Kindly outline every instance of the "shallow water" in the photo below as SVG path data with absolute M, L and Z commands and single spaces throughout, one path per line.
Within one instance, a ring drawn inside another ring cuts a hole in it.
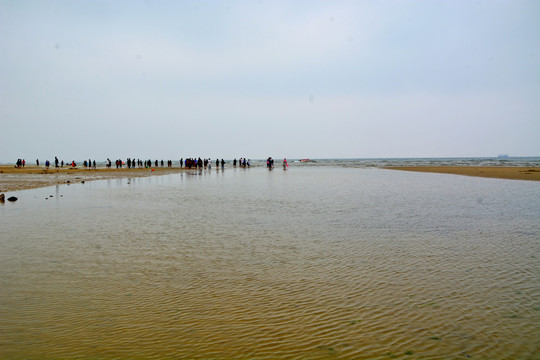
M 19 192 L 19 202 L 0 205 L 0 359 L 96 358 L 163 359 L 377 359 L 400 358 L 439 359 L 540 359 L 540 261 L 540 187 L 539 183 L 337 166 L 291 166 L 288 171 L 261 168 L 216 170 L 145 178 L 99 181 Z

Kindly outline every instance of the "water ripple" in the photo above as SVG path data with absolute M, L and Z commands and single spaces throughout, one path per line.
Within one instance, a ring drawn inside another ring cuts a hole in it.
M 169 186 L 145 187 L 143 181 L 108 191 L 97 188 L 65 194 L 64 199 L 77 198 L 77 208 L 87 201 L 89 209 L 50 208 L 40 203 L 24 211 L 40 222 L 18 226 L 20 214 L 5 213 L 0 249 L 0 358 L 13 359 L 95 358 L 100 359 L 345 359 L 538 358 L 540 308 L 538 223 L 539 203 L 527 201 L 539 193 L 537 184 L 507 183 L 457 177 L 441 178 L 420 177 L 360 169 L 325 169 L 293 175 L 257 170 L 226 175 L 173 178 Z M 95 207 L 106 200 L 110 207 Z M 475 200 L 483 193 L 482 205 Z

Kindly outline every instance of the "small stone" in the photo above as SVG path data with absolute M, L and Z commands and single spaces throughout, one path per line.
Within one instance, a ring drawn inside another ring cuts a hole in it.
M 5 200 L 5 195 L 4 194 L 0 194 L 0 202 L 4 202 Z
M 13 196 L 11 197 L 10 197 L 6 200 L 13 202 L 18 200 L 18 198 Z

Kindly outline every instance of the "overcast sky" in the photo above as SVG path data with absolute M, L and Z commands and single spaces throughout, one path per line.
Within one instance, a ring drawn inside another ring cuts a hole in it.
M 256 1 L 118 1 L 0 0 L 0 162 L 13 162 L 22 157 L 31 162 L 58 157 L 65 160 L 135 158 L 176 159 L 182 157 L 317 158 L 442 157 L 495 156 L 504 152 L 512 156 L 540 156 L 540 1 L 505 0 L 391 1 L 266 0 Z

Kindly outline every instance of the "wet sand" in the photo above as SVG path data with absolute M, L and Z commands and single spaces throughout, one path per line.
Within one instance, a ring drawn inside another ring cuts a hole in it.
M 540 181 L 540 168 L 534 167 L 483 167 L 461 166 L 407 166 L 403 167 L 384 167 L 384 169 L 421 172 L 426 172 L 448 174 L 471 176 L 477 177 L 494 178 L 517 180 L 527 180 Z
M 29 166 L 22 168 L 15 168 L 14 165 L 0 165 L 0 192 L 6 192 L 37 188 L 58 185 L 56 184 L 79 183 L 83 181 L 101 180 L 134 177 L 140 177 L 178 173 L 189 170 L 190 169 L 175 167 L 157 167 L 149 169 L 143 168 L 137 168 L 133 169 L 123 168 L 119 169 L 113 168 L 109 169 L 102 167 L 94 169 L 75 168 L 67 167 L 56 169 L 54 167 L 47 169 L 45 167 Z

